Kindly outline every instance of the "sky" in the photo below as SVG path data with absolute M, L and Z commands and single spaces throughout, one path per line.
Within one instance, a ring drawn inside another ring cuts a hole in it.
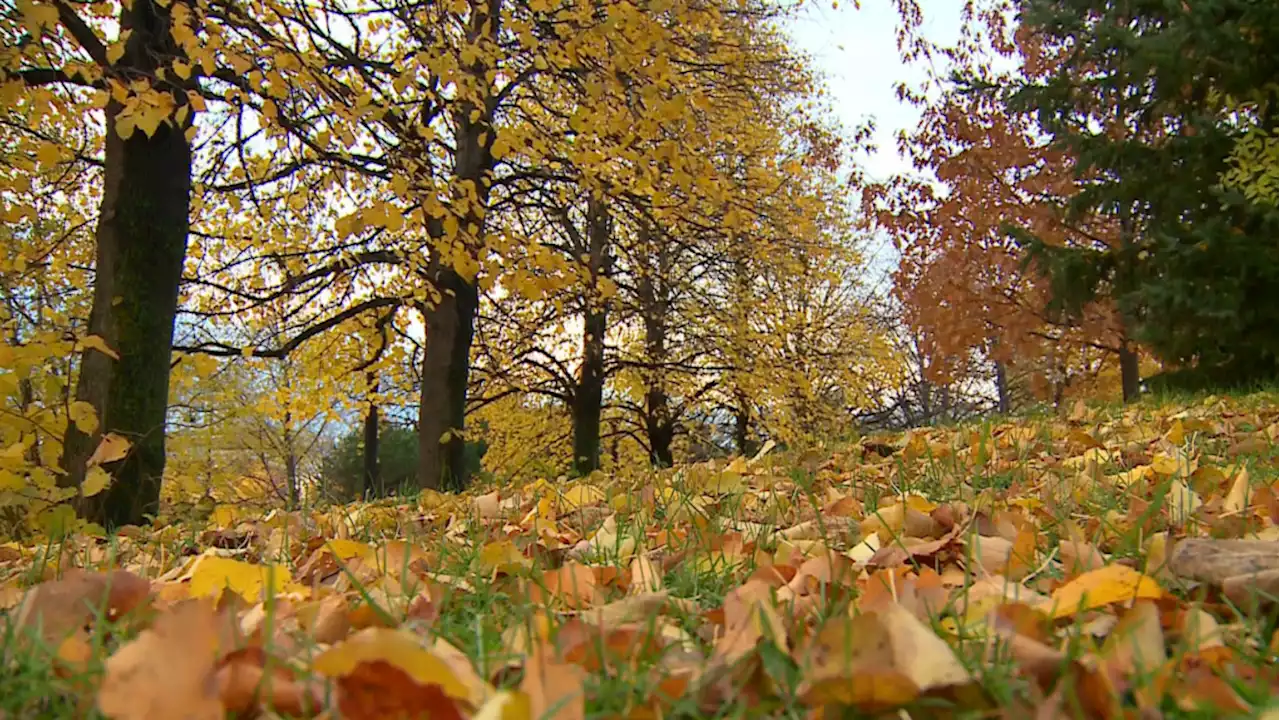
M 846 0 L 834 10 L 829 0 L 814 0 L 806 4 L 798 18 L 790 23 L 787 29 L 797 48 L 811 56 L 818 71 L 824 77 L 834 109 L 843 125 L 850 129 L 871 117 L 875 120 L 877 153 L 859 158 L 863 168 L 872 180 L 881 180 L 910 167 L 895 151 L 896 131 L 913 127 L 919 115 L 913 108 L 897 100 L 893 85 L 900 80 L 922 80 L 924 75 L 919 69 L 906 66 L 899 59 L 895 35 L 898 17 L 892 0 L 863 0 L 859 10 Z M 948 44 L 958 38 L 963 0 L 918 0 L 924 15 L 924 33 L 932 40 Z
M 786 28 L 796 48 L 810 56 L 829 93 L 828 99 L 839 121 L 847 130 L 864 124 L 868 118 L 874 120 L 874 154 L 858 154 L 854 159 L 871 181 L 880 181 L 911 169 L 909 162 L 899 155 L 895 144 L 898 131 L 913 128 L 920 114 L 914 107 L 898 100 L 893 86 L 900 81 L 917 82 L 924 79 L 923 70 L 903 64 L 896 45 L 897 12 L 892 0 L 863 0 L 861 9 L 846 0 L 833 9 L 830 0 L 808 0 L 798 16 Z M 965 0 L 918 0 L 924 16 L 923 31 L 930 40 L 945 44 L 954 43 L 959 37 L 961 9 Z M 887 237 L 878 233 L 861 247 L 868 264 L 862 280 L 873 293 L 886 293 L 897 257 Z

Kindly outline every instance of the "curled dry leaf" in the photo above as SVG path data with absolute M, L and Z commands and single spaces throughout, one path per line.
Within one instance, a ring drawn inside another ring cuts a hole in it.
M 241 648 L 226 655 L 218 664 L 215 680 L 220 698 L 227 712 L 239 715 L 252 713 L 260 709 L 291 716 L 312 716 L 324 705 L 325 688 L 317 681 L 309 678 L 302 679 L 280 660 L 269 657 L 262 647 Z
M 904 608 L 892 603 L 876 611 L 849 618 L 836 618 L 828 621 L 802 650 L 800 663 L 806 677 L 798 691 L 809 704 L 841 703 L 869 713 L 882 712 L 908 703 L 925 693 L 959 690 L 972 684 L 973 679 L 946 642 Z
M 457 676 L 448 661 L 422 645 L 417 638 L 403 631 L 372 626 L 359 632 L 318 656 L 312 666 L 314 671 L 337 680 L 339 690 L 339 708 L 345 718 L 378 718 L 399 713 L 417 717 L 425 713 L 431 717 L 462 718 L 459 702 L 470 706 L 473 690 Z

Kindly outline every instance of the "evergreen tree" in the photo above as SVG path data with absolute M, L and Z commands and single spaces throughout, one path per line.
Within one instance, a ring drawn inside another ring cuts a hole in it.
M 1026 70 L 1023 81 L 1001 90 L 1011 111 L 1034 113 L 1052 143 L 1071 152 L 1083 186 L 1062 209 L 1068 221 L 1098 214 L 1110 221 L 1109 238 L 1087 245 L 1058 246 L 1015 230 L 1031 261 L 1052 279 L 1052 310 L 1070 316 L 1101 295 L 1115 300 L 1133 337 L 1148 345 L 1161 360 L 1201 371 L 1231 383 L 1275 376 L 1277 368 L 1277 212 L 1274 203 L 1261 203 L 1222 178 L 1233 168 L 1233 151 L 1253 132 L 1271 133 L 1277 124 L 1277 6 L 1274 1 L 1232 0 L 1193 3 L 1098 0 L 1026 0 L 1021 3 L 1019 43 L 1034 44 L 1039 52 L 1024 54 L 1046 60 Z

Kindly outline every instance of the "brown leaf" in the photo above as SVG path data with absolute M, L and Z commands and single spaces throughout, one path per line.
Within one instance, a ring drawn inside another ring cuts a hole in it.
M 1070 576 L 1078 575 L 1093 570 L 1099 569 L 1106 564 L 1106 560 L 1099 550 L 1091 544 L 1080 540 L 1062 539 L 1059 545 L 1059 555 L 1065 572 Z
M 179 718 L 221 720 L 225 713 L 215 675 L 215 664 L 219 650 L 217 622 L 212 605 L 204 600 L 186 602 L 158 618 L 151 629 L 145 630 L 134 640 L 120 649 L 107 660 L 104 678 L 97 697 L 98 708 L 106 716 L 120 720 L 164 720 Z
M 31 631 L 39 630 L 40 637 L 48 644 L 55 644 L 68 634 L 83 626 L 103 610 L 108 619 L 115 619 L 139 606 L 149 596 L 150 584 L 132 573 L 120 570 L 103 573 L 94 573 L 74 569 L 66 572 L 61 579 L 40 583 L 28 593 L 14 616 L 17 627 Z
M 278 660 L 270 660 L 262 647 L 247 647 L 230 653 L 219 662 L 216 674 L 218 692 L 226 711 L 238 715 L 254 713 L 260 710 L 268 710 L 290 716 L 308 716 L 314 714 L 324 703 L 324 688 L 319 682 L 299 680 L 291 669 Z M 269 660 L 271 670 L 266 671 Z
M 548 648 L 539 645 L 526 661 L 524 675 L 520 688 L 530 699 L 532 717 L 544 720 L 582 720 L 585 716 L 585 699 L 583 687 L 586 672 L 578 665 L 555 661 L 551 656 Z
M 800 663 L 806 677 L 799 689 L 800 696 L 810 705 L 823 705 L 834 702 L 852 706 L 863 712 L 880 712 L 911 702 L 923 693 L 971 685 L 972 678 L 947 644 L 906 609 L 896 605 L 850 618 L 836 618 L 827 622 L 802 651 Z

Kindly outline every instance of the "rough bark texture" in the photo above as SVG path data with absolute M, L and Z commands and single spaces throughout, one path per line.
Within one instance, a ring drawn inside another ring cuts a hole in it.
M 668 276 L 667 253 L 662 241 L 650 230 L 646 230 L 642 242 L 650 247 L 649 260 L 654 266 L 643 271 L 637 283 L 637 293 L 644 330 L 644 343 L 646 358 L 650 366 L 646 374 L 646 388 L 643 420 L 652 463 L 668 468 L 674 464 L 672 448 L 676 425 L 671 415 L 670 401 L 660 373 L 654 369 L 667 361 L 667 332 L 669 300 L 661 279 Z
M 470 469 L 466 460 L 464 432 L 471 348 L 479 294 L 473 279 L 464 278 L 453 264 L 443 263 L 437 252 L 432 265 L 431 280 L 441 295 L 441 301 L 426 310 L 427 343 L 424 354 L 419 415 L 419 484 L 424 488 L 460 490 L 467 485 Z M 456 178 L 452 210 L 459 219 L 459 237 L 449 239 L 475 262 L 483 244 L 485 216 L 490 190 L 487 178 L 493 166 L 492 146 L 495 136 L 491 123 L 497 105 L 491 94 L 479 106 L 467 100 L 458 103 L 453 116 L 455 143 L 454 173 Z M 486 3 L 475 3 L 466 29 L 472 41 L 487 33 L 495 43 L 499 36 L 500 0 L 490 0 Z M 472 64 L 464 67 L 477 87 L 492 87 L 489 69 L 480 53 Z M 439 241 L 442 237 L 438 227 L 431 232 Z
M 1126 345 L 1119 350 L 1123 401 L 1127 403 L 1138 399 L 1140 392 L 1140 371 L 1139 358 L 1136 352 Z
M 191 152 L 182 127 L 164 123 L 149 137 L 137 130 L 125 141 L 114 132 L 115 118 L 123 108 L 112 100 L 106 110 L 108 130 L 105 143 L 104 185 L 96 236 L 95 284 L 88 333 L 100 336 L 119 356 L 118 361 L 94 349 L 83 352 L 75 397 L 94 405 L 100 420 L 99 433 L 114 432 L 129 438 L 133 446 L 125 459 L 108 468 L 115 479 L 106 491 L 78 503 L 81 515 L 107 527 L 144 522 L 146 515 L 157 513 L 165 459 L 165 424 L 173 333 L 189 223 Z M 132 29 L 120 65 L 140 75 L 153 75 L 157 64 L 179 54 L 168 33 L 170 5 L 138 0 L 121 13 L 121 26 Z M 85 465 L 101 435 L 87 436 L 71 425 L 66 433 L 62 466 L 67 472 L 64 485 L 79 486 L 85 476 Z
M 997 409 L 1000 414 L 1009 414 L 1011 405 L 1010 398 L 1010 390 L 1007 375 L 1007 369 L 1005 364 L 998 361 L 995 365 L 995 378 L 997 393 Z
M 749 398 L 743 393 L 737 393 L 735 397 L 734 424 L 734 436 L 735 448 L 740 455 L 747 457 L 753 456 L 758 450 L 758 443 L 751 438 L 750 431 L 750 422 L 751 416 Z
M 592 198 L 588 203 L 587 214 L 586 253 L 591 290 L 585 299 L 583 312 L 584 330 L 582 363 L 573 395 L 573 422 L 574 470 L 580 476 L 589 474 L 600 467 L 600 442 L 603 395 L 605 381 L 604 342 L 607 329 L 607 305 L 594 291 L 597 281 L 610 271 L 609 245 L 611 230 L 610 219 L 602 201 Z
M 371 403 L 364 419 L 363 436 L 362 477 L 361 498 L 371 494 L 375 497 L 385 497 L 386 495 L 382 486 L 378 459 L 379 447 L 379 410 L 376 404 Z
M 420 461 L 419 479 L 421 486 L 432 489 L 462 489 L 468 481 L 464 436 L 469 362 L 478 297 L 474 284 L 467 282 L 451 269 L 442 269 L 434 275 L 442 294 L 442 300 L 427 312 L 427 347 L 424 353 L 419 424 Z

